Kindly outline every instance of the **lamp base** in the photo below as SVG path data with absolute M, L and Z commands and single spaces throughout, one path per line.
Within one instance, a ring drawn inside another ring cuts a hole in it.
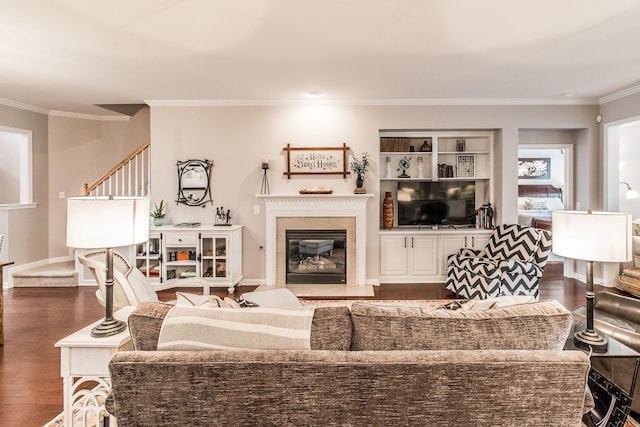
M 91 331 L 91 337 L 102 338 L 110 336 L 115 335 L 127 329 L 127 323 L 121 320 L 112 318 L 110 319 L 105 319 L 99 324 L 94 327 Z
M 603 353 L 607 352 L 608 348 L 608 342 L 606 338 L 600 335 L 596 332 L 592 330 L 582 330 L 574 333 L 574 342 L 577 347 L 582 348 L 586 350 L 591 350 L 596 353 Z

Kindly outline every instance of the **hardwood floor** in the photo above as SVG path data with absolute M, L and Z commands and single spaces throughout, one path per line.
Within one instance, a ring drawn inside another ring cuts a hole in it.
M 60 349 L 53 347 L 56 341 L 100 318 L 104 311 L 95 298 L 93 286 L 73 288 L 15 288 L 4 290 L 5 345 L 0 348 L 0 426 L 41 426 L 61 412 L 63 407 L 62 380 L 60 376 Z M 572 309 L 584 304 L 584 284 L 571 279 L 563 279 L 560 267 L 548 264 L 541 285 L 541 299 L 556 299 L 568 308 Z M 406 284 L 402 285 L 384 285 L 375 288 L 376 299 L 444 299 L 453 297 L 441 284 Z M 175 290 L 159 292 L 161 300 L 175 299 Z M 234 296 L 253 290 L 256 286 L 240 286 Z M 226 296 L 226 290 L 221 290 L 215 294 Z M 605 288 L 610 291 L 621 293 L 613 288 Z M 603 287 L 596 287 L 599 292 Z

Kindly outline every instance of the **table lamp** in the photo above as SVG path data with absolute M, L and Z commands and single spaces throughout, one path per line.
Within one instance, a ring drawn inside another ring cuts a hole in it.
M 149 199 L 140 197 L 73 197 L 67 199 L 67 247 L 82 249 L 107 248 L 106 252 L 105 319 L 91 330 L 92 337 L 107 337 L 118 333 L 126 329 L 126 322 L 113 318 L 113 248 L 141 243 L 148 240 L 149 230 Z
M 608 341 L 594 329 L 594 304 L 595 294 L 593 288 L 593 262 L 626 262 L 630 260 L 632 255 L 631 240 L 631 215 L 625 213 L 578 211 L 553 211 L 552 216 L 552 228 L 553 232 L 552 249 L 553 253 L 559 256 L 573 259 L 586 261 L 586 310 L 587 320 L 586 329 L 574 333 L 574 339 L 576 346 L 599 353 L 606 352 L 608 347 Z

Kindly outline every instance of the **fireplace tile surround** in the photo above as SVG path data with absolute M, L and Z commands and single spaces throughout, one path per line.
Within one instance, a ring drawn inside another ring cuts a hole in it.
M 347 229 L 347 287 L 366 286 L 366 204 L 373 194 L 314 194 L 268 195 L 261 194 L 255 196 L 265 201 L 265 209 L 266 225 L 265 230 L 266 286 L 284 286 L 286 270 L 285 265 L 285 232 L 287 228 L 328 229 Z M 327 287 L 328 285 L 305 284 L 288 286 L 299 288 Z M 330 285 L 344 288 L 346 285 Z

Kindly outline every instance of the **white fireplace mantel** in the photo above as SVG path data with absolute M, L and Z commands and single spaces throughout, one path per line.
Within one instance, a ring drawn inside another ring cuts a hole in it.
M 334 217 L 354 217 L 356 224 L 356 268 L 355 275 L 356 285 L 366 285 L 366 203 L 374 194 L 296 194 L 282 195 L 260 194 L 255 196 L 265 201 L 265 208 L 266 226 L 265 231 L 266 285 L 276 285 L 277 218 L 284 217 L 319 217 L 323 218 Z

